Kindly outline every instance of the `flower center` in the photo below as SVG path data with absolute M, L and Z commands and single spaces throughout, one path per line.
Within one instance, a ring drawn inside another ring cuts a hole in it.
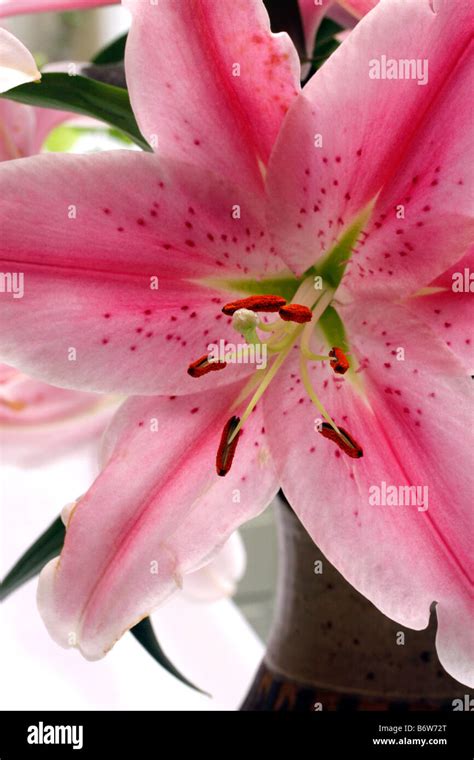
M 327 361 L 335 373 L 344 374 L 349 368 L 349 362 L 342 348 L 334 346 L 327 356 L 315 354 L 310 350 L 310 342 L 316 325 L 333 300 L 335 288 L 327 286 L 316 290 L 313 278 L 308 278 L 301 283 L 291 303 L 279 295 L 256 295 L 228 303 L 222 309 L 222 313 L 233 316 L 233 328 L 245 338 L 247 346 L 262 347 L 272 358 L 263 378 L 258 370 L 252 375 L 233 405 L 233 411 L 243 408 L 240 417 L 233 414 L 225 425 L 217 452 L 216 467 L 218 475 L 223 476 L 229 472 L 243 426 L 295 345 L 300 344 L 300 373 L 304 388 L 324 420 L 319 427 L 319 433 L 325 438 L 333 442 L 351 458 L 359 458 L 363 456 L 362 448 L 348 432 L 336 424 L 316 394 L 310 379 L 308 367 L 309 362 Z M 188 372 L 192 377 L 200 377 L 210 372 L 224 369 L 235 357 L 226 353 L 226 361 L 205 355 L 189 365 Z M 276 314 L 276 319 L 270 322 L 261 320 L 259 314 Z M 264 333 L 267 337 L 261 337 L 259 333 Z

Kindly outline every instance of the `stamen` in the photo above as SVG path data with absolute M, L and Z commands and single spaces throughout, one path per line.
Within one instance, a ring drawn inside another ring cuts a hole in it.
M 189 365 L 187 372 L 192 378 L 198 378 L 214 371 L 222 370 L 227 366 L 226 362 L 214 361 L 209 361 L 208 355 L 204 355 Z
M 355 440 L 346 430 L 340 427 L 338 433 L 329 423 L 322 423 L 319 432 L 324 437 L 332 441 L 351 458 L 361 458 L 363 455 L 363 451 L 359 444 Z
M 330 364 L 335 373 L 344 374 L 349 368 L 349 362 L 343 351 L 337 347 L 333 347 L 329 353 L 329 356 L 332 357 Z
M 274 295 L 261 295 L 257 296 L 253 296 L 238 300 L 227 304 L 222 308 L 222 312 L 227 315 L 233 315 L 236 310 L 243 309 L 248 309 L 255 312 L 278 312 L 282 306 L 286 305 L 286 300 L 282 297 Z
M 301 324 L 306 323 L 311 321 L 313 315 L 311 310 L 306 306 L 298 304 L 288 304 L 279 309 L 279 315 L 283 321 L 294 322 Z
M 13 411 L 22 411 L 26 406 L 26 402 L 16 401 L 0 398 L 0 404 L 8 408 Z
M 216 458 L 216 471 L 219 476 L 224 476 L 230 471 L 241 430 L 236 433 L 235 437 L 232 437 L 238 427 L 240 420 L 237 416 L 233 416 L 228 421 L 224 427 L 221 438 Z

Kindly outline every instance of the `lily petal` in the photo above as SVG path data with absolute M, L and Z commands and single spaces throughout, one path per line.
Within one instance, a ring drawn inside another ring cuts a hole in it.
M 244 574 L 246 565 L 246 557 L 245 548 L 240 534 L 236 530 L 211 561 L 192 573 L 187 574 L 183 579 L 183 593 L 192 600 L 210 603 L 234 594 L 238 583 Z
M 472 315 L 474 286 L 474 246 L 465 256 L 442 275 L 431 283 L 425 294 L 406 300 L 407 307 L 442 337 L 451 351 L 455 353 L 470 375 L 474 374 L 474 331 Z
M 64 11 L 84 9 L 113 4 L 117 3 L 120 0 L 0 0 L 0 17 L 4 17 L 16 15 L 48 11 Z
M 157 4 L 144 3 L 139 0 L 123 0 L 133 15 L 126 51 L 126 68 L 132 105 L 143 134 L 162 156 L 176 158 L 210 169 L 254 191 L 263 191 L 263 173 L 282 122 L 290 104 L 299 90 L 300 66 L 295 48 L 287 34 L 271 34 L 268 16 L 261 0 L 248 0 L 244 4 L 230 0 L 162 0 Z
M 474 239 L 474 160 L 474 134 L 472 127 L 474 112 L 469 97 L 473 75 L 472 61 L 467 53 L 454 65 L 448 86 L 438 92 L 433 102 L 426 110 L 424 122 L 411 142 L 409 150 L 396 171 L 382 189 L 350 265 L 344 283 L 353 292 L 366 292 L 369 281 L 371 294 L 386 296 L 390 293 L 396 298 L 416 291 L 440 275 L 466 252 Z
M 474 632 L 463 612 L 473 609 L 473 564 L 471 548 L 474 525 L 470 505 L 473 490 L 472 469 L 472 435 L 469 430 L 472 384 L 450 352 L 427 328 L 401 307 L 366 301 L 343 311 L 352 353 L 360 360 L 362 370 L 355 375 L 361 390 L 348 379 L 331 377 L 327 367 L 314 367 L 311 375 L 316 391 L 335 421 L 346 429 L 363 449 L 363 458 L 351 459 L 316 431 L 317 411 L 306 398 L 299 404 L 301 385 L 297 385 L 298 366 L 284 366 L 270 388 L 265 404 L 265 423 L 275 464 L 286 496 L 318 546 L 345 578 L 387 616 L 416 630 L 427 626 L 431 602 L 436 600 L 440 623 L 436 640 L 441 661 L 453 677 L 471 686 L 474 681 Z M 378 487 L 380 499 L 384 483 L 389 487 L 420 486 L 420 500 L 394 505 L 375 502 Z M 398 348 L 404 349 L 404 361 L 397 360 Z M 285 444 L 281 445 L 282 425 L 285 430 Z
M 191 393 L 197 388 L 186 372 L 189 363 L 207 351 L 208 344 L 237 338 L 230 319 L 220 313 L 226 295 L 211 285 L 197 284 L 202 278 L 257 277 L 280 270 L 282 266 L 267 235 L 259 202 L 199 168 L 131 151 L 115 151 L 88 156 L 50 155 L 7 162 L 0 167 L 2 238 L 1 273 L 23 275 L 23 295 L 5 292 L 1 295 L 0 308 L 8 329 L 1 332 L 2 360 L 48 383 L 84 390 L 125 393 Z M 235 381 L 237 372 L 248 373 L 250 366 L 240 365 L 232 375 L 220 371 L 217 384 Z M 201 378 L 200 389 L 216 385 L 216 379 Z
M 87 659 L 97 659 L 103 656 L 126 630 L 148 614 L 181 584 L 182 576 L 200 567 L 211 558 L 240 524 L 261 512 L 276 494 L 277 483 L 262 431 L 260 410 L 253 414 L 239 444 L 238 460 L 226 478 L 218 478 L 213 468 L 220 432 L 229 416 L 229 408 L 241 388 L 239 383 L 215 394 L 203 393 L 188 397 L 166 398 L 135 398 L 127 401 L 113 423 L 106 444 L 106 467 L 72 513 L 61 558 L 48 564 L 41 574 L 38 593 L 39 609 L 51 635 L 62 646 L 78 646 Z M 130 472 L 140 475 L 131 481 Z
M 0 94 L 27 82 L 38 81 L 41 77 L 33 57 L 29 51 L 14 35 L 0 27 Z
M 365 16 L 338 49 L 308 83 L 291 108 L 278 139 L 268 171 L 269 219 L 277 244 L 285 243 L 285 259 L 295 272 L 301 273 L 330 248 L 342 231 L 383 188 L 384 198 L 394 203 L 399 199 L 402 182 L 409 182 L 406 172 L 418 162 L 423 175 L 437 166 L 433 145 L 426 145 L 421 137 L 433 139 L 442 131 L 442 144 L 438 146 L 446 172 L 441 186 L 429 188 L 438 203 L 448 202 L 442 218 L 447 221 L 455 252 L 451 261 L 436 259 L 435 265 L 442 264 L 436 275 L 462 255 L 453 231 L 458 203 L 460 216 L 464 214 L 468 200 L 451 176 L 464 160 L 458 180 L 466 175 L 465 135 L 457 152 L 453 147 L 444 102 L 448 99 L 458 112 L 449 111 L 449 124 L 454 117 L 454 141 L 459 138 L 469 116 L 470 98 L 465 89 L 469 45 L 472 41 L 474 18 L 469 0 L 459 0 L 454 14 L 449 0 L 412 0 L 386 0 Z M 404 68 L 399 68 L 403 78 L 394 79 L 382 78 L 387 61 L 392 59 L 397 69 L 411 59 L 418 67 L 415 78 L 407 78 Z M 422 195 L 415 200 L 416 221 L 430 212 L 417 204 Z M 422 257 L 422 273 L 427 275 L 426 257 Z M 385 275 L 384 286 L 391 276 Z

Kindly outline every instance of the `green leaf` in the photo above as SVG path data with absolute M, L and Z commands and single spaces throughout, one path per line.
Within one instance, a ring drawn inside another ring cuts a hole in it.
M 60 554 L 64 543 L 65 533 L 65 527 L 59 516 L 30 548 L 26 551 L 7 575 L 0 585 L 0 601 L 4 600 L 8 595 L 39 573 L 47 562 Z M 166 655 L 159 644 L 149 618 L 145 618 L 130 630 L 135 638 L 155 660 L 160 666 L 187 686 L 203 694 L 210 695 L 195 686 L 178 671 Z
M 168 658 L 161 647 L 154 632 L 152 624 L 149 618 L 145 618 L 130 630 L 130 631 L 136 639 L 145 649 L 165 670 L 189 687 L 207 696 L 211 696 L 208 693 L 201 690 L 184 677 L 175 667 Z
M 324 280 L 334 288 L 338 287 L 344 274 L 346 266 L 351 257 L 360 234 L 369 219 L 372 212 L 375 200 L 372 200 L 359 214 L 324 258 L 313 267 L 314 273 L 323 277 Z
M 105 47 L 92 58 L 92 63 L 100 65 L 120 62 L 124 60 L 126 43 L 127 39 L 127 34 L 124 34 Z
M 1 97 L 30 105 L 68 111 L 95 118 L 105 122 L 122 131 L 144 150 L 151 151 L 150 147 L 140 132 L 130 104 L 128 93 L 125 89 L 100 82 L 81 76 L 72 76 L 62 73 L 49 73 L 43 74 L 40 83 L 28 83 L 15 88 L 1 95 Z
M 323 314 L 320 318 L 318 325 L 323 332 L 328 346 L 330 347 L 337 346 L 347 353 L 349 349 L 347 338 L 343 322 L 336 310 L 332 306 L 328 306 Z
M 343 27 L 328 18 L 323 18 L 318 30 L 313 51 L 311 62 L 311 69 L 305 81 L 308 81 L 313 75 L 335 51 L 341 43 L 334 37 L 343 30 Z
M 255 280 L 244 278 L 203 278 L 199 281 L 202 285 L 227 290 L 231 293 L 237 291 L 247 295 L 275 294 L 286 298 L 286 300 L 291 301 L 298 288 L 302 280 L 290 275 L 287 276 L 283 275 L 274 277 Z
M 315 45 L 315 51 L 325 43 L 326 43 L 336 36 L 345 29 L 337 23 L 326 17 L 322 21 L 319 27 L 316 38 Z
M 61 518 L 57 518 L 41 536 L 37 540 L 22 556 L 10 571 L 0 585 L 0 602 L 4 599 L 11 593 L 30 579 L 37 575 L 48 561 L 60 554 L 64 542 L 65 530 Z

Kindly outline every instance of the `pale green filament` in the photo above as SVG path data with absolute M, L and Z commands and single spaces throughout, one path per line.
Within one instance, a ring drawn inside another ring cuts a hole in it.
M 301 352 L 304 357 L 309 360 L 314 361 L 331 361 L 331 357 L 327 355 L 318 355 L 305 348 L 301 347 Z
M 265 323 L 260 320 L 257 326 L 259 330 L 267 332 L 274 332 L 277 330 L 281 329 L 282 321 L 279 319 L 272 323 Z
M 302 326 L 298 326 L 295 330 L 290 340 L 287 340 L 287 345 L 280 353 L 265 375 L 249 403 L 241 418 L 239 423 L 229 439 L 229 445 L 241 429 L 265 391 L 268 387 L 287 357 L 295 342 L 303 330 Z
M 309 375 L 307 364 L 308 359 L 317 361 L 330 360 L 328 356 L 312 354 L 309 346 L 312 333 L 317 322 L 330 304 L 334 294 L 334 288 L 327 288 L 320 294 L 315 293 L 313 280 L 309 278 L 300 285 L 293 299 L 295 303 L 306 305 L 313 310 L 313 316 L 311 322 L 293 327 L 288 323 L 278 320 L 275 324 L 262 326 L 260 322 L 258 327 L 274 334 L 265 342 L 269 352 L 278 354 L 273 363 L 257 386 L 255 391 L 240 419 L 229 440 L 229 444 L 234 440 L 257 404 L 283 364 L 297 340 L 301 336 L 300 370 L 303 384 L 308 395 L 319 411 L 322 416 L 341 438 L 346 439 L 320 401 L 313 389 Z M 255 376 L 253 376 L 242 391 L 234 404 L 234 408 L 238 407 L 242 402 L 255 388 Z
M 303 385 L 309 397 L 324 418 L 339 435 L 344 438 L 343 435 L 317 396 L 312 386 L 308 371 L 307 362 L 302 353 L 300 355 L 300 371 Z

